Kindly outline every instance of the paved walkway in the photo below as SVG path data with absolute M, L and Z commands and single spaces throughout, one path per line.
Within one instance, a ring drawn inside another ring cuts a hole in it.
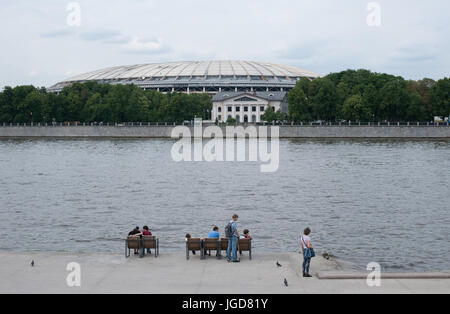
M 225 293 L 251 294 L 258 293 L 293 293 L 297 294 L 312 293 L 450 293 L 450 279 L 383 279 L 381 287 L 369 288 L 363 279 L 348 279 L 321 280 L 316 277 L 309 279 L 301 277 L 300 255 L 295 253 L 281 254 L 254 254 L 254 258 L 251 262 L 245 254 L 240 263 L 234 264 L 211 257 L 203 261 L 196 256 L 187 261 L 183 254 L 162 254 L 157 259 L 147 256 L 141 259 L 133 256 L 127 260 L 121 255 L 102 254 L 28 253 L 0 252 L 0 293 L 185 293 L 192 294 Z M 312 262 L 312 272 L 338 274 L 347 271 L 337 261 L 329 261 L 317 256 Z M 81 267 L 81 287 L 69 288 L 65 281 L 70 272 L 66 270 L 67 264 L 73 262 L 79 263 Z M 283 267 L 276 267 L 277 259 Z M 32 260 L 36 261 L 34 268 L 30 264 Z M 289 287 L 283 285 L 286 277 Z

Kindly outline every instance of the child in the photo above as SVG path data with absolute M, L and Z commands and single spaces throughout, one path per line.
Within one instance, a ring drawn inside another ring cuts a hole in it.
M 185 237 L 186 237 L 186 243 L 188 240 L 189 239 L 191 238 L 191 236 L 188 232 Z M 193 255 L 194 255 L 197 253 L 194 251 L 192 251 Z
M 246 228 L 243 232 L 243 236 L 242 234 L 240 238 L 243 239 L 249 239 L 251 240 L 252 238 L 249 233 L 249 230 L 247 229 Z

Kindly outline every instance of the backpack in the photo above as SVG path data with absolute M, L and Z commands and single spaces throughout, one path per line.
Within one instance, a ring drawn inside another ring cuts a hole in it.
M 232 238 L 233 234 L 232 225 L 230 221 L 226 226 L 225 229 L 225 236 L 228 238 Z

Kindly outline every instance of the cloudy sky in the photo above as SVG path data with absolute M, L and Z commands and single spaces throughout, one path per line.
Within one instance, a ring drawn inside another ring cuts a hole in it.
M 221 59 L 262 61 L 286 64 L 301 67 L 322 74 L 353 68 L 365 68 L 375 71 L 401 75 L 409 79 L 420 79 L 424 77 L 441 78 L 450 75 L 450 1 L 446 0 L 339 0 L 103 0 L 0 0 L 0 35 L 1 47 L 0 70 L 0 87 L 24 84 L 48 86 L 73 75 L 109 66 L 159 62 Z M 381 10 L 378 16 L 377 2 Z M 81 14 L 77 15 L 77 3 Z

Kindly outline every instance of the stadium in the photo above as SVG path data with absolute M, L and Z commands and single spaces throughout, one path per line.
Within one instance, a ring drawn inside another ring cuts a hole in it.
M 197 93 L 207 93 L 213 96 L 221 92 L 286 92 L 293 88 L 298 80 L 305 77 L 311 80 L 320 77 L 320 75 L 306 70 L 291 66 L 268 63 L 245 61 L 195 61 L 193 62 L 179 62 L 144 64 L 125 66 L 120 66 L 98 70 L 73 77 L 52 86 L 47 91 L 58 93 L 65 87 L 77 82 L 82 83 L 92 81 L 110 84 L 133 84 L 145 90 L 150 89 L 165 93 L 170 92 Z

